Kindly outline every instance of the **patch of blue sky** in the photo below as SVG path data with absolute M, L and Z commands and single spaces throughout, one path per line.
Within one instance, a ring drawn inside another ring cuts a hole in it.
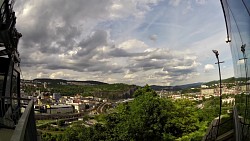
M 219 50 L 220 54 L 220 58 L 225 62 L 223 65 L 226 70 L 225 75 L 229 77 L 233 75 L 232 72 L 233 72 L 231 54 L 229 46 L 224 42 L 226 36 L 226 32 L 225 23 L 220 3 L 219 1 L 208 1 L 204 4 L 198 4 L 193 1 L 190 3 L 184 2 L 180 2 L 178 6 L 169 5 L 168 1 L 161 1 L 157 6 L 152 6 L 150 11 L 146 13 L 145 18 L 137 19 L 132 16 L 115 20 L 102 22 L 97 26 L 104 28 L 109 29 L 111 35 L 111 39 L 114 39 L 116 41 L 130 39 L 137 39 L 142 41 L 146 43 L 149 47 L 164 48 L 169 48 L 175 50 L 188 50 L 194 54 L 194 56 L 197 56 L 197 61 L 203 66 L 207 64 L 214 64 L 215 59 L 214 55 L 211 50 L 215 49 Z M 202 67 L 201 66 L 197 71 L 204 74 Z M 149 38 L 153 35 L 155 36 L 155 41 Z M 217 78 L 214 74 L 212 78 Z
M 99 23 L 96 27 L 96 28 L 100 28 L 106 30 L 108 30 L 110 33 L 110 38 L 113 40 L 117 41 L 128 38 L 132 38 L 133 37 L 134 29 L 137 27 L 132 27 L 137 25 L 139 21 L 137 21 L 135 17 L 131 16 L 128 16 L 130 17 L 116 19 L 114 20 L 109 20 Z
M 144 39 L 151 35 L 157 35 L 157 45 L 166 44 L 172 44 L 172 47 L 175 48 L 179 46 L 180 48 L 184 46 L 195 41 L 196 40 L 200 40 L 210 36 L 220 31 L 218 24 L 223 24 L 220 26 L 224 28 L 223 17 L 221 13 L 221 16 L 217 16 L 216 12 L 218 11 L 211 12 L 210 6 L 205 5 L 191 4 L 196 7 L 186 13 L 183 12 L 187 6 L 185 2 L 181 3 L 177 6 L 171 6 L 165 2 L 161 3 L 149 12 L 146 17 L 144 21 L 135 31 L 138 36 L 144 38 Z M 218 20 L 219 19 L 223 22 L 217 23 Z M 219 6 L 217 10 L 222 10 Z

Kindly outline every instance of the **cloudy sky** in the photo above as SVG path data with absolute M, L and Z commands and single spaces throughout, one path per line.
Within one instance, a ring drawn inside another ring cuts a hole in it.
M 225 42 L 226 32 L 223 14 L 219 0 L 20 0 L 15 3 L 15 9 L 17 17 L 17 28 L 23 35 L 19 44 L 19 50 L 22 60 L 21 65 L 23 79 L 46 78 L 59 78 L 71 80 L 96 80 L 111 83 L 124 83 L 142 85 L 148 84 L 169 85 L 174 85 L 191 83 L 196 82 L 204 82 L 218 79 L 218 69 L 215 65 L 216 59 L 211 49 L 216 49 L 219 51 L 221 60 L 226 61 L 222 66 L 222 77 L 227 78 L 233 76 L 233 70 L 230 50 L 229 46 Z

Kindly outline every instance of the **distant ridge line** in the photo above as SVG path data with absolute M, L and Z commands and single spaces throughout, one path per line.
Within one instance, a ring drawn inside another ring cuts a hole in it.
M 73 84 L 76 83 L 74 84 L 78 83 L 81 84 L 79 83 L 85 84 L 100 85 L 105 84 L 109 84 L 107 83 L 98 81 L 90 80 L 83 81 L 71 80 L 59 79 L 43 78 L 37 78 L 30 81 L 45 83 L 43 82 L 50 83 L 66 83 L 71 84 L 69 83 Z

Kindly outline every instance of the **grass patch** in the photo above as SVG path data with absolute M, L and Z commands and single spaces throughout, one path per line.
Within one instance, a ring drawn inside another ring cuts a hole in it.
M 65 132 L 63 131 L 58 131 L 44 130 L 37 130 L 43 133 L 49 133 L 53 135 L 56 134 L 63 134 Z
M 39 125 L 45 124 L 53 122 L 56 122 L 56 120 L 36 120 L 36 124 Z

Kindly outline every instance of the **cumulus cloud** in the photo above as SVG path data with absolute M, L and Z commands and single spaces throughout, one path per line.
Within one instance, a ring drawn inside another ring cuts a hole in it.
M 128 79 L 133 79 L 137 77 L 137 75 L 135 74 L 125 74 L 123 78 Z
M 121 18 L 133 17 L 134 18 L 143 18 L 147 12 L 151 10 L 151 6 L 157 4 L 160 0 L 142 0 L 136 1 L 132 0 L 124 1 L 107 0 L 103 1 L 95 0 L 85 0 L 65 1 L 55 0 L 51 1 L 47 0 L 28 0 L 23 2 L 17 1 L 15 7 L 17 14 L 17 27 L 23 35 L 20 41 L 19 48 L 22 61 L 21 65 L 25 79 L 33 79 L 37 77 L 42 77 L 86 80 L 93 79 L 108 82 L 118 82 L 135 83 L 139 84 L 144 83 L 163 82 L 167 80 L 166 83 L 185 80 L 197 74 L 197 68 L 200 64 L 197 61 L 195 55 L 189 53 L 184 51 L 178 51 L 165 48 L 161 48 L 153 47 L 138 38 L 131 37 L 117 41 L 113 41 L 110 30 L 103 29 L 99 29 L 98 25 L 107 22 L 115 21 Z M 153 35 L 148 38 L 153 41 L 157 41 L 157 35 Z M 172 5 L 177 5 L 181 2 L 179 0 L 171 1 Z M 136 78 L 146 78 L 144 80 Z
M 204 72 L 206 72 L 206 73 L 211 71 L 212 70 L 216 69 L 215 68 L 214 65 L 210 64 L 206 64 L 204 67 Z
M 132 52 L 143 49 L 144 50 L 149 47 L 142 41 L 135 39 L 131 39 L 126 41 L 125 41 L 119 44 L 118 47 L 119 48 L 130 51 L 134 51 Z
M 24 66 L 29 66 L 39 64 L 45 64 L 49 60 L 57 62 L 56 64 L 59 64 L 62 57 L 71 64 L 78 63 L 77 59 L 83 61 L 96 57 L 96 59 L 101 56 L 97 56 L 93 55 L 98 53 L 97 49 L 107 44 L 109 36 L 107 31 L 101 30 L 94 30 L 95 26 L 101 22 L 111 20 L 112 18 L 111 14 L 117 14 L 121 17 L 132 16 L 136 13 L 150 11 L 149 4 L 156 4 L 159 0 L 144 0 L 136 2 L 132 0 L 118 3 L 117 1 L 109 0 L 101 2 L 97 0 L 87 1 L 89 0 L 64 1 L 62 2 L 58 0 L 53 1 L 35 0 L 28 0 L 24 2 L 17 2 L 15 5 L 17 16 L 17 27 L 23 35 L 19 44 L 21 56 Z M 113 52 L 118 51 L 122 52 L 124 50 L 116 50 Z M 120 12 L 115 10 L 122 10 L 125 12 Z M 139 47 L 143 46 L 142 42 Z M 137 43 L 134 40 L 134 45 Z
M 55 79 L 56 78 L 65 78 L 63 79 L 67 78 L 70 78 L 71 75 L 66 73 L 62 71 L 57 71 L 59 72 L 55 72 L 50 75 L 49 78 Z
M 154 5 L 158 3 L 161 0 L 140 0 L 136 1 L 132 0 L 120 1 L 116 1 L 114 0 L 112 3 L 110 10 L 110 17 L 115 18 L 113 19 L 118 18 L 131 15 L 132 14 L 134 16 L 138 18 L 142 18 L 147 11 L 151 9 L 150 6 L 150 5 Z
M 107 82 L 112 83 L 116 83 L 117 81 L 118 80 L 113 78 L 109 78 L 108 77 Z
M 41 72 L 39 72 L 38 74 L 37 72 L 36 78 L 43 78 L 47 76 L 47 75 Z

